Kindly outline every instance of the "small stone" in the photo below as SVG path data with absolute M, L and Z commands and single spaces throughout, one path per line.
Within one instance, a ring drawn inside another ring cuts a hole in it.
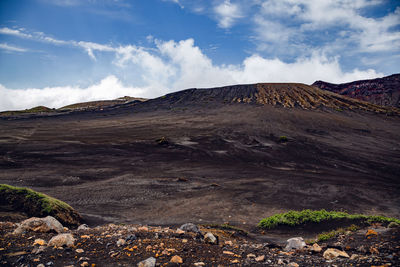
M 186 232 L 189 232 L 200 233 L 200 231 L 197 225 L 196 225 L 192 223 L 187 223 L 182 225 L 178 228 Z
M 140 267 L 155 267 L 156 263 L 156 259 L 153 257 L 151 257 L 147 259 L 138 263 L 137 266 Z
M 67 233 L 69 234 L 60 234 L 51 238 L 48 244 L 48 246 L 62 247 L 64 246 L 71 247 L 74 245 L 75 239 L 72 235 L 72 234 Z
M 265 255 L 262 255 L 257 257 L 254 259 L 258 262 L 261 262 L 265 260 Z
M 45 265 L 43 264 L 38 264 L 37 267 L 45 267 Z
M 137 239 L 136 235 L 132 234 L 128 236 L 127 237 L 125 240 L 128 244 L 130 244 Z
M 139 231 L 148 232 L 149 230 L 149 228 L 145 226 L 140 227 L 138 229 Z
M 230 255 L 234 255 L 234 253 L 230 251 L 223 251 L 223 254 Z
M 179 256 L 176 255 L 174 256 L 170 259 L 171 264 L 172 263 L 182 264 L 183 263 L 183 259 Z
M 79 249 L 74 250 L 77 252 L 75 253 L 79 253 L 79 254 L 84 252 L 84 250 L 79 248 Z
M 182 239 L 182 243 L 187 243 L 188 241 L 188 239 Z
M 247 255 L 247 258 L 256 258 L 256 255 L 251 253 Z
M 78 261 L 78 262 L 87 261 L 91 260 L 87 257 L 80 257 Z
M 230 241 L 225 241 L 225 245 L 232 246 L 233 246 L 233 242 L 229 240 Z
M 377 248 L 373 247 L 370 248 L 370 253 L 373 254 L 379 254 L 379 252 Z
M 236 260 L 232 260 L 231 263 L 234 264 L 240 263 L 239 262 L 239 260 L 235 259 Z
M 69 230 L 69 228 L 67 227 L 63 227 L 64 232 L 68 232 Z
M 32 245 L 36 246 L 34 245 L 45 246 L 46 245 L 46 241 L 42 239 L 35 239 L 34 244 Z
M 368 237 L 372 235 L 378 236 L 377 235 L 379 234 L 377 232 L 371 229 L 368 229 L 367 233 L 366 231 L 366 236 Z
M 81 238 L 84 239 L 90 239 L 90 236 L 88 235 L 82 235 Z
M 176 232 L 176 234 L 182 235 L 186 232 L 180 229 L 177 229 Z
M 205 263 L 203 262 L 198 262 L 194 263 L 194 266 L 198 267 L 201 266 L 205 266 Z
M 296 262 L 292 262 L 287 265 L 289 267 L 299 267 L 299 263 L 298 265 Z
M 285 264 L 282 259 L 278 259 L 278 260 L 277 264 L 280 265 L 284 265 Z
M 80 264 L 81 267 L 85 267 L 89 266 L 89 263 L 86 261 Z
M 35 247 L 32 251 L 33 254 L 39 254 L 43 252 L 48 247 L 44 246 L 38 246 L 40 247 Z
M 359 256 L 358 254 L 352 254 L 350 258 L 350 260 L 355 260 L 360 257 Z
M 287 244 L 285 248 L 284 249 L 285 251 L 289 251 L 293 249 L 301 249 L 305 247 L 306 245 L 302 237 L 295 237 L 287 240 Z
M 46 263 L 46 266 L 52 266 L 55 264 L 51 261 L 50 261 Z
M 323 257 L 328 260 L 330 260 L 334 259 L 338 257 L 342 257 L 349 258 L 349 256 L 346 252 L 333 248 L 329 248 L 323 253 Z
M 208 232 L 204 237 L 204 241 L 205 243 L 214 244 L 218 244 L 218 240 L 217 239 L 213 234 Z
M 81 224 L 77 229 L 78 231 L 83 230 L 85 230 L 90 229 L 88 225 L 86 224 Z
M 311 248 L 311 251 L 318 253 L 322 251 L 322 248 L 316 243 L 315 242 Z
M 117 246 L 119 247 L 125 245 L 126 241 L 123 239 L 119 239 L 117 242 Z

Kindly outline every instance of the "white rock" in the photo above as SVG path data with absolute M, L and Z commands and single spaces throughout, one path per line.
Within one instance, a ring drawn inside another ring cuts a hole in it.
M 205 244 L 206 243 L 213 244 L 217 244 L 217 239 L 213 234 L 208 232 L 204 237 Z
M 48 217 L 42 218 L 33 217 L 23 221 L 14 231 L 13 233 L 16 234 L 21 234 L 27 231 L 44 232 L 49 232 L 53 231 L 59 233 L 63 233 L 64 229 L 62 225 L 58 220 L 51 216 L 46 216 Z
M 54 247 L 52 246 L 61 247 L 66 246 L 71 247 L 74 245 L 75 239 L 72 235 L 72 234 L 67 233 L 65 234 L 60 234 L 51 238 L 47 245 L 50 247 Z
M 153 257 L 151 257 L 143 261 L 139 262 L 137 266 L 140 267 L 155 267 L 156 263 L 156 259 Z
M 329 248 L 323 253 L 323 257 L 328 260 L 330 260 L 334 259 L 338 257 L 342 257 L 349 258 L 349 256 L 346 252 L 333 248 Z
M 295 237 L 287 240 L 287 244 L 285 248 L 284 249 L 285 251 L 289 251 L 293 249 L 301 249 L 305 247 L 306 245 L 302 237 Z

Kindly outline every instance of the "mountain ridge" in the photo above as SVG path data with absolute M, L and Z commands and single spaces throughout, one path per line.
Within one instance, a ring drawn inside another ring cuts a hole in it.
M 400 74 L 394 74 L 380 78 L 361 80 L 338 84 L 325 82 L 320 80 L 313 83 L 312 86 L 318 87 L 318 88 L 356 99 L 368 102 L 379 105 L 386 106 L 400 107 Z

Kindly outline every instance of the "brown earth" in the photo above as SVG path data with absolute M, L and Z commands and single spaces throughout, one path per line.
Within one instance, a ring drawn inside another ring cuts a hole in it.
M 79 211 L 90 225 L 108 222 L 143 223 L 153 225 L 176 225 L 190 221 L 197 223 L 228 223 L 251 229 L 264 217 L 291 209 L 312 209 L 345 210 L 351 213 L 379 214 L 400 218 L 399 174 L 400 170 L 400 120 L 396 110 L 356 101 L 304 85 L 292 84 L 260 84 L 235 86 L 205 90 L 190 89 L 141 103 L 127 104 L 105 109 L 60 114 L 6 117 L 0 120 L 0 183 L 30 187 L 66 202 Z

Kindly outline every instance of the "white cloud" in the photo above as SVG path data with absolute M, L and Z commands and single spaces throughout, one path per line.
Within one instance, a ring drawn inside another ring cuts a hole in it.
M 1 49 L 11 52 L 26 52 L 29 50 L 22 48 L 11 45 L 6 44 L 8 43 L 1 43 L 0 45 L 0 49 Z
M 214 11 L 217 17 L 218 21 L 218 26 L 222 28 L 228 28 L 232 27 L 236 20 L 239 19 L 243 17 L 239 4 L 235 4 L 230 2 L 230 0 L 223 0 L 225 1 L 219 4 L 214 7 Z
M 23 29 L 12 29 L 5 27 L 1 28 L 0 29 L 0 34 L 3 34 L 16 36 L 22 38 L 31 39 L 33 36 L 30 34 L 25 33 L 21 31 Z
M 167 2 L 171 2 L 176 4 L 180 6 L 179 7 L 183 9 L 184 7 L 182 3 L 181 4 L 180 0 L 163 0 L 161 1 Z
M 384 17 L 379 18 L 367 17 L 362 12 L 365 8 L 378 5 L 383 3 L 383 1 L 377 0 L 303 0 L 282 0 L 278 1 L 270 0 L 263 0 L 261 6 L 260 12 L 256 15 L 254 21 L 256 26 L 255 29 L 258 41 L 270 43 L 272 38 L 278 46 L 291 46 L 291 41 L 296 40 L 302 42 L 302 39 L 322 38 L 324 31 L 334 30 L 342 27 L 342 31 L 336 36 L 331 32 L 329 38 L 335 38 L 334 45 L 342 44 L 341 49 L 349 49 L 360 52 L 382 52 L 387 51 L 400 50 L 400 31 L 392 29 L 400 24 L 400 6 L 394 12 L 386 14 Z M 325 47 L 330 48 L 332 40 L 324 42 L 313 44 L 314 47 Z M 271 23 L 277 26 L 271 27 Z M 260 47 L 266 44 L 261 43 Z M 277 36 L 282 38 L 275 39 Z
M 1 85 L 0 86 L 0 110 L 12 110 L 29 108 L 40 105 L 57 108 L 73 103 L 106 99 L 114 99 L 126 95 L 141 96 L 147 88 L 137 88 L 123 85 L 115 76 L 108 76 L 98 83 L 86 88 L 83 88 L 75 86 L 53 87 L 40 88 L 16 89 L 8 89 Z

